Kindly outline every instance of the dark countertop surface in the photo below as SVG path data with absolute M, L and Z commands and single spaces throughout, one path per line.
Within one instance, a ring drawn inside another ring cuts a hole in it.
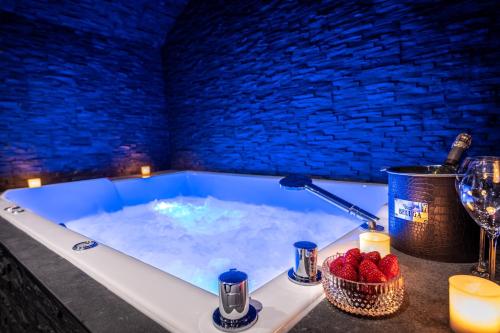
M 394 249 L 390 249 L 392 253 L 398 256 L 405 281 L 406 293 L 404 303 L 398 312 L 388 318 L 378 319 L 367 319 L 351 315 L 338 310 L 325 299 L 295 326 L 290 332 L 294 333 L 313 332 L 368 332 L 372 333 L 383 332 L 452 332 L 449 327 L 448 290 L 448 277 L 457 274 L 467 274 L 472 264 L 461 264 L 443 263 L 420 259 L 404 254 Z

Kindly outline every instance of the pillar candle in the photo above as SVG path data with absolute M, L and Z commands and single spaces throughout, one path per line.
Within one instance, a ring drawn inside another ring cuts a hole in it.
M 390 237 L 388 234 L 377 232 L 366 232 L 359 235 L 360 247 L 361 252 L 365 252 L 378 251 L 382 257 L 390 253 Z
M 28 187 L 31 188 L 41 187 L 41 180 L 42 179 L 38 178 L 27 179 Z
M 461 333 L 469 332 L 480 333 L 496 333 L 500 332 L 500 286 L 493 282 L 482 278 L 469 275 L 457 275 L 449 278 L 449 304 L 450 326 L 454 332 Z
M 151 173 L 151 169 L 150 166 L 142 166 L 141 169 L 141 174 L 143 178 L 145 178 L 150 177 Z

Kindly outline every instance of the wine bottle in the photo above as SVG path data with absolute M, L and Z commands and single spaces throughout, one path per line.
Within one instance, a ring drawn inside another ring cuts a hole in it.
M 456 173 L 458 169 L 459 163 L 463 153 L 469 148 L 472 142 L 472 136 L 466 133 L 460 133 L 456 138 L 452 145 L 450 150 L 444 163 L 435 170 L 434 174 L 441 174 Z

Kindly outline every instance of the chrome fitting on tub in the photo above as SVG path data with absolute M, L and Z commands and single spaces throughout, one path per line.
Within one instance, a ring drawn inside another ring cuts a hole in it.
M 226 332 L 239 332 L 247 329 L 254 325 L 258 318 L 257 311 L 253 305 L 249 303 L 248 284 L 248 277 L 246 273 L 231 268 L 228 272 L 222 273 L 219 277 L 219 306 L 214 312 L 212 316 L 214 326 L 220 330 Z
M 279 183 L 282 188 L 289 190 L 305 190 L 317 196 L 353 216 L 365 222 L 361 226 L 362 229 L 373 231 L 382 231 L 384 230 L 383 226 L 378 225 L 377 222 L 380 218 L 355 205 L 337 196 L 314 184 L 313 183 L 312 179 L 306 176 L 298 175 L 290 175 L 281 179 Z
M 12 206 L 4 208 L 4 212 L 5 211 L 12 214 L 18 214 L 24 212 L 25 210 L 19 206 Z
M 297 284 L 306 286 L 319 284 L 321 281 L 321 271 L 317 267 L 317 246 L 315 243 L 307 241 L 300 241 L 295 243 L 294 242 L 295 256 L 295 260 L 294 267 L 288 271 L 288 276 L 289 280 Z
M 369 221 L 364 223 L 359 227 L 362 229 L 367 231 L 371 231 L 380 232 L 384 231 L 384 227 L 380 225 L 377 224 L 376 221 L 372 220 Z
M 90 249 L 95 247 L 99 245 L 98 244 L 97 242 L 92 240 L 93 241 L 85 241 L 75 244 L 72 248 L 72 250 L 77 251 L 82 251 Z

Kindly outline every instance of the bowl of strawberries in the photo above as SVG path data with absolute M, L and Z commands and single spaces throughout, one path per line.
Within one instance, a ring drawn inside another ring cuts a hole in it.
M 389 254 L 382 258 L 377 251 L 363 253 L 357 248 L 349 249 L 345 254 L 339 253 L 326 259 L 322 266 L 323 277 L 322 282 L 327 299 L 334 305 L 344 311 L 361 316 L 376 317 L 389 315 L 397 311 L 403 302 L 404 296 L 404 284 L 397 257 L 393 254 Z

